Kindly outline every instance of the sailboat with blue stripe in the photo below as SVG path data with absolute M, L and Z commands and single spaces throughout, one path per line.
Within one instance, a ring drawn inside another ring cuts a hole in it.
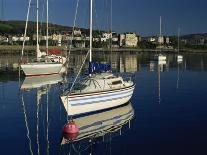
M 93 0 L 90 0 L 90 44 L 89 55 L 90 59 L 89 66 L 89 76 L 83 80 L 77 85 L 69 89 L 63 93 L 60 97 L 63 104 L 69 116 L 70 115 L 77 115 L 106 109 L 114 107 L 119 106 L 128 102 L 132 96 L 135 86 L 132 80 L 125 81 L 121 76 L 114 75 L 111 71 L 111 64 L 102 64 L 92 61 L 92 14 Z

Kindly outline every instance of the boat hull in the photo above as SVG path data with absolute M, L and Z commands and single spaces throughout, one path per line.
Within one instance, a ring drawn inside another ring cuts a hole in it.
M 134 89 L 135 86 L 133 85 L 131 86 L 120 89 L 107 91 L 96 92 L 94 93 L 89 93 L 80 95 L 76 95 L 62 96 L 61 97 L 62 102 L 66 110 L 68 115 L 72 116 L 96 111 L 110 108 L 122 105 L 128 102 L 132 96 Z
M 62 67 L 62 64 L 58 63 L 29 63 L 27 64 L 21 64 L 21 67 L 26 76 L 38 76 L 45 75 L 58 74 L 60 71 Z

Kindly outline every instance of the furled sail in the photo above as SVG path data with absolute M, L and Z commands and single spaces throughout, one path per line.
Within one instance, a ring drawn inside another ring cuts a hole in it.
M 111 65 L 109 64 L 103 64 L 95 62 L 89 62 L 89 74 L 102 72 L 106 72 L 111 70 Z

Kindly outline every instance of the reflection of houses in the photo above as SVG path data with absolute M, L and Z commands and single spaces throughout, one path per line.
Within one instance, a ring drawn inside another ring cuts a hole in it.
M 138 65 L 137 62 L 137 57 L 133 55 L 127 55 L 125 58 L 125 66 L 126 72 L 136 72 L 138 68 L 137 65 Z
M 138 66 L 137 57 L 136 55 L 132 55 L 128 54 L 130 55 L 126 55 L 122 57 L 120 57 L 120 67 L 119 65 L 120 69 L 120 72 L 136 72 L 138 70 Z

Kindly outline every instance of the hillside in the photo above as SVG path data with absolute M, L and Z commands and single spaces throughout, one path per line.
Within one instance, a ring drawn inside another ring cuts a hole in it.
M 24 33 L 25 23 L 25 21 L 0 21 L 0 34 L 20 34 Z M 49 26 L 49 31 L 55 33 L 53 32 L 62 33 L 67 33 L 71 31 L 73 29 L 70 27 L 64 26 L 50 23 Z M 28 34 L 32 34 L 36 32 L 36 23 L 32 21 L 29 21 L 28 24 Z M 46 28 L 46 23 L 39 23 L 40 27 L 40 31 L 41 30 L 45 32 Z

